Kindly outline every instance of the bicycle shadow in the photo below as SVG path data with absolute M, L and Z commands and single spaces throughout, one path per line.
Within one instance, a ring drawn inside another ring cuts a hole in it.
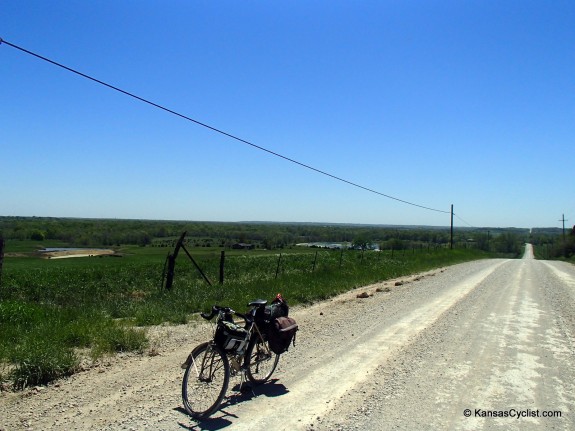
M 189 419 L 196 422 L 189 425 L 179 422 L 178 423 L 183 429 L 191 431 L 214 431 L 223 429 L 233 424 L 227 417 L 236 418 L 239 417 L 226 411 L 226 407 L 234 406 L 243 403 L 260 396 L 273 397 L 277 397 L 287 394 L 289 391 L 285 385 L 277 383 L 278 379 L 271 379 L 264 384 L 256 386 L 252 386 L 248 383 L 240 384 L 235 385 L 231 390 L 231 394 L 227 396 L 216 413 L 210 417 L 202 420 L 195 420 L 191 418 Z M 183 407 L 178 407 L 173 409 L 188 416 Z

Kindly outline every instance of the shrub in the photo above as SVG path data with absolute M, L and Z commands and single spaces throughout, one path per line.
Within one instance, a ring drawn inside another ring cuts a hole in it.
M 92 352 L 93 357 L 97 357 L 104 353 L 122 352 L 131 351 L 136 351 L 141 353 L 148 344 L 145 331 L 140 329 L 127 327 L 114 321 L 109 321 L 107 324 L 99 328 L 98 336 L 95 340 Z
M 31 338 L 19 346 L 16 350 L 12 352 L 11 361 L 16 365 L 9 375 L 15 388 L 20 389 L 30 386 L 47 383 L 61 377 L 72 374 L 77 370 L 78 364 L 78 359 L 71 349 L 59 345 L 47 339 Z

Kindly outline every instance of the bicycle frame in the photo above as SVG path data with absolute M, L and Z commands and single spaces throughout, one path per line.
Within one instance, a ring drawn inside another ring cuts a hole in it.
M 255 320 L 255 314 L 257 310 L 257 306 L 253 306 L 249 312 L 245 314 L 238 313 L 230 309 L 230 312 L 234 315 L 244 319 L 244 328 L 247 332 L 242 344 L 243 348 L 239 351 L 237 350 L 225 351 L 235 371 L 243 370 L 245 373 L 245 354 L 248 350 L 248 346 L 252 343 L 254 338 L 258 336 L 266 350 L 265 353 L 271 357 L 272 354 L 265 342 L 266 340 Z M 223 315 L 219 314 L 214 326 L 217 328 L 218 323 L 223 319 Z M 214 336 L 215 334 L 215 329 L 214 330 Z
M 214 323 L 214 327 L 212 339 L 207 343 L 215 343 L 215 335 L 219 322 L 225 320 L 225 313 L 229 313 L 244 319 L 245 323 L 244 328 L 247 332 L 243 342 L 243 348 L 241 351 L 233 350 L 223 350 L 230 360 L 231 364 L 235 371 L 245 370 L 245 354 L 250 343 L 253 342 L 252 339 L 257 336 L 266 350 L 265 352 L 270 358 L 273 354 L 265 343 L 266 339 L 261 332 L 259 327 L 255 321 L 255 313 L 258 306 L 254 306 L 248 313 L 242 314 L 228 308 L 222 308 L 217 311 L 218 316 Z M 199 345 L 189 355 L 187 359 L 181 366 L 184 370 L 188 365 L 190 360 L 194 362 L 194 367 L 199 377 L 204 370 L 205 364 L 201 364 L 200 372 L 198 372 L 197 365 L 194 360 L 194 352 L 203 345 Z M 202 313 L 203 318 L 208 317 Z

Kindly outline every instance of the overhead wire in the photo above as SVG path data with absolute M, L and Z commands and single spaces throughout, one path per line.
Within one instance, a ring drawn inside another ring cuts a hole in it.
M 459 220 L 465 224 L 472 228 L 476 228 L 476 227 L 472 225 L 460 217 L 458 215 L 454 213 L 453 215 Z
M 18 50 L 87 79 L 109 88 L 125 95 L 179 117 L 215 132 L 237 141 L 310 170 L 360 189 L 409 205 L 420 208 L 436 212 L 450 214 L 450 211 L 442 210 L 418 204 L 386 194 L 343 178 L 320 169 L 296 160 L 266 148 L 210 125 L 173 110 L 115 86 L 98 79 L 67 66 L 0 38 L 0 45 L 5 44 Z

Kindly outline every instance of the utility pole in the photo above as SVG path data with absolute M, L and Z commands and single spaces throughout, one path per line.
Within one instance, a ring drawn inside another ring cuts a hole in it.
M 564 214 L 562 214 L 562 219 L 558 221 L 562 221 L 563 237 L 563 241 L 565 244 L 565 221 L 569 221 L 565 219 Z
M 2 284 L 2 271 L 4 256 L 4 248 L 5 244 L 3 236 L 0 233 L 0 288 Z
M 450 249 L 453 249 L 453 215 L 454 217 L 453 208 L 453 204 L 451 204 L 451 218 L 450 243 Z

